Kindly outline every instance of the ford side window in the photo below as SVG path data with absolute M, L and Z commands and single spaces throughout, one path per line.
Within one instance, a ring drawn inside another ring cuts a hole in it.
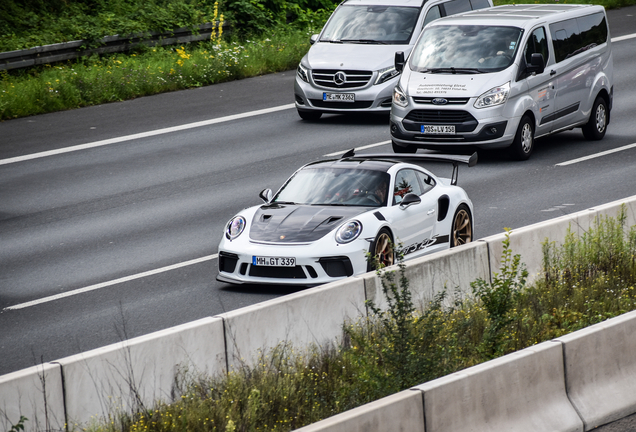
M 545 63 L 548 64 L 549 51 L 546 37 L 544 28 L 540 27 L 533 31 L 524 50 L 524 56 L 527 64 L 531 64 L 531 58 L 533 53 L 538 53 L 542 54 Z
M 549 25 L 553 41 L 556 61 L 559 62 L 573 56 L 592 48 L 607 41 L 607 25 L 604 13 L 598 13 L 590 15 L 571 19 Z

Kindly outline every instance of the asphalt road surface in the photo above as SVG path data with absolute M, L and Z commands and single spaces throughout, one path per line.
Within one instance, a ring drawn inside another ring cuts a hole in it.
M 282 287 L 232 286 L 216 282 L 217 248 L 225 222 L 240 209 L 259 203 L 258 192 L 267 186 L 276 189 L 300 165 L 354 148 L 370 146 L 371 151 L 390 151 L 387 116 L 325 116 L 318 122 L 303 122 L 292 107 L 295 70 L 251 79 L 64 112 L 0 122 L 0 375 L 44 362 L 284 295 L 294 290 Z M 636 194 L 636 79 L 636 37 L 614 41 L 615 95 L 611 123 L 604 141 L 586 142 L 578 129 L 538 141 L 533 157 L 527 162 L 511 162 L 497 152 L 480 151 L 476 168 L 460 168 L 458 183 L 466 189 L 475 206 L 475 233 L 478 238 L 549 219 Z M 613 39 L 636 32 L 636 7 L 608 11 Z M 439 174 L 450 173 L 450 168 L 442 165 L 433 168 Z

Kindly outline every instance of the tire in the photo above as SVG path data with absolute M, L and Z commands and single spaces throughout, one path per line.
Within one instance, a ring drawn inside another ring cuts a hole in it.
M 450 246 L 451 248 L 471 242 L 473 237 L 473 226 L 471 213 L 467 205 L 461 204 L 457 209 L 453 217 L 450 236 Z
M 528 115 L 524 115 L 520 122 L 512 144 L 509 148 L 510 157 L 516 160 L 528 160 L 534 149 L 534 125 L 532 120 Z
M 394 264 L 395 256 L 393 242 L 390 232 L 387 228 L 381 228 L 370 247 L 370 253 L 372 257 L 378 257 L 378 263 L 382 264 L 386 267 Z M 374 260 L 369 259 L 367 266 L 367 271 L 376 271 Z
M 318 120 L 322 116 L 322 112 L 310 111 L 305 111 L 297 110 L 298 114 L 303 120 L 312 121 Z
M 601 140 L 604 136 L 606 132 L 608 121 L 608 110 L 606 101 L 601 96 L 597 96 L 595 101 L 587 124 L 581 128 L 584 136 L 587 140 Z
M 391 141 L 392 145 L 392 148 L 394 153 L 407 154 L 412 154 L 416 153 L 417 149 L 416 147 L 411 146 L 403 147 L 397 144 L 393 141 Z

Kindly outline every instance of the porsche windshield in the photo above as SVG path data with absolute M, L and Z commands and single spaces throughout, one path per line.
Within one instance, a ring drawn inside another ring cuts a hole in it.
M 482 73 L 502 70 L 512 65 L 522 34 L 522 29 L 516 27 L 500 26 L 460 25 L 436 25 L 426 28 L 413 50 L 408 63 L 412 71 L 431 73 Z
M 414 7 L 392 6 L 344 5 L 336 9 L 336 10 L 324 29 L 320 41 L 338 43 L 368 43 L 391 44 L 407 44 L 410 40 L 421 9 Z
M 334 205 L 378 207 L 386 205 L 386 199 L 390 176 L 385 172 L 360 169 L 330 168 L 310 167 L 299 171 L 287 182 L 274 198 L 273 202 L 312 205 Z

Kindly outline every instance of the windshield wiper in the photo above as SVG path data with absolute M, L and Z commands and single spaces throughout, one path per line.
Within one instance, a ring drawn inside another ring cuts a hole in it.
M 447 73 L 449 72 L 453 74 L 461 73 L 459 74 L 468 73 L 484 73 L 484 70 L 476 68 L 459 68 L 450 67 L 446 68 L 436 68 L 426 69 L 421 72 L 440 73 Z
M 289 201 L 275 201 L 270 204 L 274 204 L 291 205 L 297 205 L 297 203 Z
M 367 44 L 386 44 L 386 42 L 372 39 L 341 39 L 340 42 L 360 43 Z

